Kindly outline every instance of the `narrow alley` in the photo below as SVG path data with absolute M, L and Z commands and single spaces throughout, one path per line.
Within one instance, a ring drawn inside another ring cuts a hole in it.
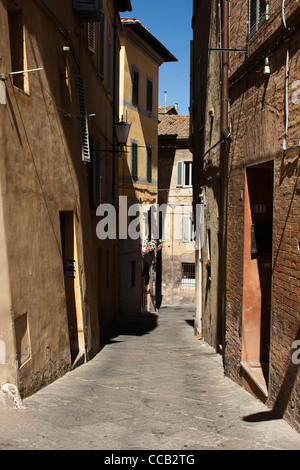
M 215 450 L 300 450 L 300 435 L 283 420 L 275 418 L 270 410 L 246 391 L 224 376 L 221 356 L 204 342 L 196 340 L 193 331 L 194 312 L 192 307 L 164 307 L 156 314 L 148 314 L 125 321 L 107 337 L 106 344 L 96 357 L 23 401 L 23 409 L 2 408 L 0 415 L 0 450 L 117 450 L 121 451 L 146 450 L 180 450 L 184 451 Z

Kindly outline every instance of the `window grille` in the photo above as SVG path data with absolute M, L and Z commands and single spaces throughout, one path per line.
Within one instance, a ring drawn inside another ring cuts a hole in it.
M 269 5 L 269 4 L 268 0 L 249 0 L 249 16 L 248 20 L 249 30 L 249 36 L 252 36 L 260 27 L 264 21 L 268 19 Z
M 196 282 L 195 281 L 195 264 L 193 263 L 182 263 L 182 286 L 187 286 L 194 287 Z

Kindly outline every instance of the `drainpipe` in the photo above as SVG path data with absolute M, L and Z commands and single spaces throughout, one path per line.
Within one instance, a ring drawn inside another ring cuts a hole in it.
M 221 101 L 221 134 L 224 139 L 229 139 L 231 136 L 229 128 L 229 107 L 228 109 L 229 101 L 229 80 L 228 76 L 229 64 L 229 52 L 225 50 L 222 54 L 222 78 Z M 227 49 L 229 48 L 229 0 L 223 0 L 222 7 L 222 48 Z

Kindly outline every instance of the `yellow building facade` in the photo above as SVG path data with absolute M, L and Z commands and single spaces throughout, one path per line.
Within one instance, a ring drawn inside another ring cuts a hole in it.
M 151 206 L 158 204 L 158 107 L 159 67 L 165 62 L 170 62 L 178 60 L 145 28 L 140 21 L 134 18 L 121 18 L 122 26 L 120 41 L 121 45 L 120 58 L 120 101 L 119 112 L 120 118 L 131 125 L 126 150 L 120 153 L 119 164 L 119 195 L 127 198 L 127 207 L 137 203 L 142 205 L 145 215 Z M 119 310 L 120 314 L 131 313 L 155 309 L 155 259 L 154 250 L 145 254 L 148 241 L 151 241 L 151 236 L 143 226 L 139 228 L 145 231 L 145 237 L 138 240 L 123 239 L 119 243 Z

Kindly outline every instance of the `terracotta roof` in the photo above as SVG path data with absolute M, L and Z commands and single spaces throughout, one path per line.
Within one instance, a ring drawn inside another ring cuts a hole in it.
M 178 114 L 178 112 L 176 110 L 175 106 L 171 105 L 167 106 L 159 106 L 158 110 L 158 114 Z
M 171 115 L 167 114 L 165 115 L 159 114 L 158 135 L 161 136 L 174 136 L 178 139 L 188 139 L 190 134 L 190 115 Z

